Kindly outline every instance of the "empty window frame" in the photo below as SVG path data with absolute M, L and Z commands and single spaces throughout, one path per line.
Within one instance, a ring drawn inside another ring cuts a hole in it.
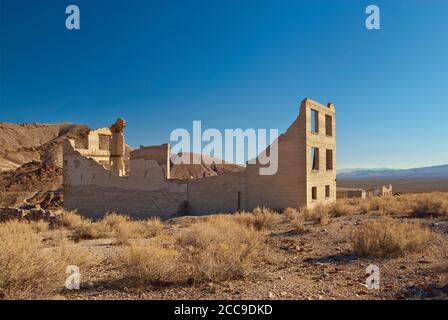
M 319 169 L 319 148 L 317 148 L 311 147 L 311 160 L 312 170 L 314 171 L 318 171 Z
M 325 197 L 328 198 L 330 197 L 330 185 L 326 185 L 325 188 Z
M 332 120 L 332 116 L 328 115 L 325 115 L 325 127 L 326 135 L 329 136 L 333 136 Z
M 99 139 L 99 149 L 102 150 L 110 150 L 110 148 L 111 136 L 100 134 L 98 135 Z
M 311 109 L 311 132 L 314 133 L 318 133 L 319 131 L 319 114 L 317 110 Z
M 317 200 L 317 187 L 312 187 L 311 192 L 312 200 Z
M 326 170 L 333 170 L 333 150 L 326 149 Z

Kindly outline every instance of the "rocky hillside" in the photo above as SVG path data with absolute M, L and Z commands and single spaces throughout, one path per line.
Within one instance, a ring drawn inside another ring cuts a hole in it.
M 67 138 L 75 139 L 81 142 L 85 142 L 90 129 L 86 126 L 81 125 L 61 124 L 20 124 L 0 123 L 0 171 L 5 171 L 15 169 L 26 163 L 33 161 L 38 161 L 50 165 L 62 166 L 62 142 Z
M 68 138 L 75 139 L 78 144 L 85 145 L 87 140 L 87 135 L 90 129 L 86 126 L 66 124 L 22 124 L 0 123 L 0 206 L 7 207 L 31 206 L 39 204 L 45 207 L 52 203 L 56 206 L 60 206 L 61 201 L 54 202 L 53 198 L 60 199 L 62 188 L 62 142 Z
M 188 179 L 205 177 L 221 175 L 226 174 L 232 172 L 241 172 L 245 170 L 245 168 L 241 166 L 234 164 L 230 163 L 226 163 L 222 160 L 217 158 L 210 157 L 206 155 L 202 155 L 194 153 L 184 153 L 184 156 L 190 157 L 190 164 L 174 164 L 171 168 L 171 179 Z

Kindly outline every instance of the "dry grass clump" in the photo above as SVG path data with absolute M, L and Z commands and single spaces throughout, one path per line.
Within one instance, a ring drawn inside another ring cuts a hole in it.
M 296 210 L 298 209 L 287 207 L 283 212 L 286 217 L 289 221 L 294 230 L 298 232 L 302 232 L 306 229 L 304 227 L 305 219 L 305 212 L 302 210 Z
M 154 237 L 160 234 L 162 231 L 164 227 L 159 217 L 153 217 L 143 222 L 145 226 L 145 233 L 146 237 Z
M 233 216 L 235 220 L 244 225 L 255 228 L 257 230 L 264 230 L 271 229 L 278 220 L 278 214 L 274 211 L 268 208 L 264 207 L 257 207 L 251 212 L 242 212 L 238 213 Z
M 384 216 L 395 215 L 403 214 L 407 212 L 407 203 L 406 198 L 390 197 L 372 197 L 370 200 L 370 210 L 369 210 Z
M 247 227 L 253 227 L 254 221 L 254 217 L 252 213 L 251 212 L 241 211 L 236 213 L 232 216 L 235 222 L 236 221 L 238 223 Z
M 49 229 L 49 223 L 42 220 L 40 220 L 36 221 L 30 222 L 30 224 L 33 230 L 34 231 L 38 233 L 46 231 Z
M 329 213 L 331 216 L 338 217 L 342 216 L 353 215 L 359 213 L 359 207 L 352 203 L 348 201 L 344 200 L 339 200 L 329 205 Z
M 251 212 L 239 212 L 233 215 L 233 219 L 239 223 L 248 227 L 252 227 L 258 230 L 267 230 L 272 228 L 277 221 L 278 223 L 279 216 L 276 212 L 268 208 L 264 207 L 257 207 Z
M 252 259 L 257 253 L 264 238 L 262 234 L 252 228 L 240 223 L 232 216 L 221 215 L 210 217 L 205 221 L 198 222 L 181 234 L 177 241 L 181 249 L 185 259 L 191 268 L 192 278 L 198 281 L 206 280 L 217 281 L 239 278 L 245 274 Z
M 283 210 L 283 214 L 285 215 L 288 220 L 290 220 L 297 214 L 298 210 L 296 208 L 288 207 Z
M 144 231 L 140 223 L 130 220 L 129 216 L 122 215 L 115 213 L 107 213 L 100 222 L 103 224 L 111 231 L 113 235 L 116 239 L 116 244 L 129 244 L 130 239 L 143 237 Z
M 310 209 L 306 209 L 305 212 L 304 210 L 306 217 L 307 220 L 311 220 L 318 224 L 323 226 L 327 225 L 330 221 L 330 207 L 327 205 L 319 204 Z
M 118 244 L 129 244 L 131 239 L 148 238 L 154 237 L 158 235 L 163 228 L 163 224 L 158 217 L 142 221 L 136 221 L 132 220 L 128 217 L 113 213 L 107 215 L 103 218 L 103 222 L 110 227 L 113 231 L 115 237 Z
M 384 215 L 407 215 L 417 217 L 431 217 L 448 216 L 448 193 L 434 192 L 433 193 L 411 194 L 407 194 L 396 197 L 372 197 L 365 199 L 356 199 L 344 200 L 348 203 L 352 204 L 352 206 L 358 207 L 361 214 L 367 214 L 365 213 Z
M 101 220 L 93 222 L 89 219 L 82 217 L 76 213 L 72 212 L 66 212 L 62 218 L 62 225 L 72 230 L 72 236 L 75 241 L 102 238 L 116 238 L 116 244 L 129 244 L 131 239 L 146 238 L 154 237 L 160 233 L 163 228 L 163 224 L 159 218 L 152 218 L 147 220 L 141 221 L 132 220 L 127 216 L 116 213 L 107 213 Z
M 177 273 L 179 260 L 179 253 L 175 249 L 158 246 L 141 246 L 131 245 L 123 248 L 115 259 L 115 262 L 120 266 L 124 276 L 129 280 L 139 284 L 151 283 L 152 284 L 158 284 L 172 280 Z
M 258 207 L 253 210 L 253 217 L 254 215 L 253 224 L 254 228 L 258 230 L 271 229 L 276 222 L 278 221 L 278 214 L 274 211 L 268 208 L 264 207 Z
M 0 295 L 7 299 L 29 299 L 46 298 L 59 289 L 63 288 L 67 274 L 65 273 L 67 265 L 76 265 L 81 268 L 95 262 L 95 259 L 87 252 L 81 248 L 72 246 L 68 246 L 64 248 L 44 249 L 41 238 L 32 224 L 25 222 L 11 221 L 0 224 Z
M 448 216 L 448 195 L 441 193 L 432 193 L 428 194 L 414 195 L 407 197 L 409 203 L 410 210 L 410 214 L 414 216 L 422 217 L 431 216 Z
M 431 238 L 431 231 L 423 227 L 419 223 L 405 222 L 400 222 L 396 221 L 391 218 L 387 218 L 377 221 L 369 221 L 365 223 L 355 231 L 351 238 L 352 245 L 354 250 L 359 256 L 382 257 L 392 257 L 403 256 L 407 254 L 423 251 Z
M 111 213 L 107 213 L 102 219 L 101 222 L 103 223 L 111 229 L 113 229 L 122 224 L 125 224 L 131 221 L 129 217 L 128 216 L 119 214 L 114 212 L 109 212 Z
M 89 219 L 82 217 L 75 212 L 65 212 L 62 216 L 62 225 L 72 231 L 72 239 L 75 241 L 94 239 L 111 237 L 111 232 L 107 225 L 101 222 L 93 222 Z

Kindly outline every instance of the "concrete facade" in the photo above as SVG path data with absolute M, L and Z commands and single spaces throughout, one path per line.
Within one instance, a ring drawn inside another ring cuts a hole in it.
M 166 144 L 159 146 L 144 147 L 130 152 L 129 175 L 125 172 L 123 163 L 124 149 L 124 122 L 121 118 L 109 129 L 104 128 L 93 131 L 89 134 L 88 149 L 77 149 L 74 140 L 67 140 L 64 145 L 64 209 L 69 210 L 77 210 L 82 214 L 95 218 L 99 218 L 109 211 L 116 211 L 137 218 L 143 218 L 156 215 L 165 218 L 182 214 L 192 214 L 197 215 L 244 210 L 251 210 L 258 206 L 267 206 L 277 210 L 289 207 L 311 207 L 318 203 L 329 203 L 336 200 L 336 141 L 335 108 L 333 104 L 323 105 L 306 98 L 301 104 L 299 115 L 286 132 L 278 137 L 278 169 L 275 175 L 260 175 L 259 169 L 263 166 L 257 158 L 254 164 L 247 164 L 245 172 L 234 172 L 223 175 L 184 180 L 170 179 L 170 145 Z

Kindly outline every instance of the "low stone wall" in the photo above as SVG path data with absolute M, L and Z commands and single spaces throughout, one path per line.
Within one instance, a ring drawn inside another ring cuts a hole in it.
M 187 200 L 187 192 L 172 192 L 166 189 L 156 191 L 130 190 L 110 187 L 88 186 L 66 186 L 64 198 L 64 210 L 76 210 L 81 214 L 94 219 L 102 218 L 108 212 L 116 212 L 128 215 L 136 219 L 145 219 L 151 216 L 159 216 L 162 218 L 168 218 L 174 216 L 180 211 L 183 202 Z

